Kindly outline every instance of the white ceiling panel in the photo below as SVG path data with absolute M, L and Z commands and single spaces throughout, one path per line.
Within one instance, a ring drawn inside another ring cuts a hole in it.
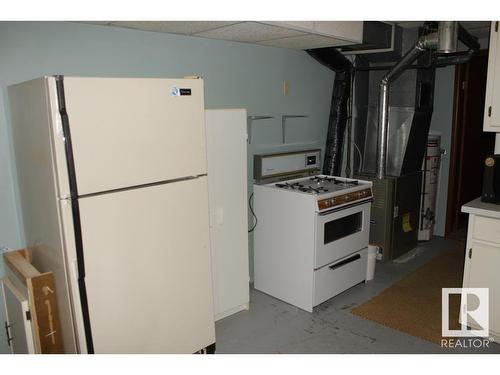
M 263 45 L 286 48 L 303 49 L 341 46 L 350 43 L 343 40 L 316 34 L 312 30 L 307 30 L 306 26 L 314 22 L 298 22 L 295 29 L 287 27 L 286 23 L 274 22 L 270 24 L 253 21 L 128 21 L 95 21 L 87 23 L 136 29 L 148 31 L 178 34 L 242 42 L 255 43 Z M 462 21 L 461 23 L 475 38 L 488 38 L 490 21 Z M 424 21 L 391 21 L 404 28 L 414 28 L 422 25 Z
M 150 31 L 188 35 L 189 35 L 230 25 L 238 23 L 237 21 L 113 21 L 109 23 L 113 26 L 123 27 Z
M 256 44 L 276 47 L 298 49 L 309 49 L 318 48 L 339 46 L 353 43 L 348 41 L 312 34 L 303 35 L 260 42 Z
M 300 35 L 306 35 L 303 32 L 291 29 L 288 29 L 271 25 L 264 24 L 257 22 L 245 22 L 236 24 L 194 34 L 194 36 L 243 42 L 248 42 L 252 43 Z

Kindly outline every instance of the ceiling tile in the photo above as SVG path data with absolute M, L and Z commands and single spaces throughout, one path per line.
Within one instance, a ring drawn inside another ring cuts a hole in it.
M 353 43 L 348 41 L 312 34 L 307 34 L 305 35 L 297 36 L 278 39 L 260 42 L 257 44 L 264 45 L 284 48 L 303 49 L 307 49 L 339 46 Z
M 110 25 L 116 26 L 150 31 L 181 34 L 186 35 L 191 35 L 203 31 L 215 29 L 221 27 L 238 23 L 237 21 L 113 21 Z
M 304 35 L 304 32 L 293 30 L 256 22 L 244 22 L 208 31 L 200 32 L 193 35 L 195 36 L 244 42 L 256 42 L 269 40 L 298 35 Z

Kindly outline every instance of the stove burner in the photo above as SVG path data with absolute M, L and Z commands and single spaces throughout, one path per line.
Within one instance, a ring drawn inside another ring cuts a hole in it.
M 309 192 L 309 193 L 313 192 L 318 194 L 320 193 L 329 192 L 327 191 L 329 190 L 324 187 L 318 187 L 314 188 L 310 186 L 306 187 L 299 188 L 300 191 L 305 192 Z
M 277 183 L 275 186 L 280 188 L 294 190 L 303 188 L 303 185 L 297 182 L 292 184 L 290 184 L 286 182 L 282 183 Z
M 329 177 L 325 177 L 315 176 L 311 178 L 310 177 L 310 181 L 319 182 L 317 183 L 326 182 L 335 181 L 335 178 Z
M 311 181 L 318 183 L 318 184 L 323 183 L 333 182 L 335 184 L 339 184 L 350 185 L 354 186 L 359 184 L 358 180 L 349 181 L 337 178 L 325 176 L 315 176 L 308 179 Z
M 357 180 L 350 181 L 338 179 L 333 178 L 334 185 L 335 184 L 341 184 L 348 185 L 352 185 L 354 186 L 359 185 L 359 181 Z
M 324 175 L 317 175 L 298 180 L 281 181 L 274 184 L 275 187 L 287 190 L 293 190 L 318 195 L 326 193 L 339 191 L 360 185 L 362 182 L 341 177 L 336 177 Z

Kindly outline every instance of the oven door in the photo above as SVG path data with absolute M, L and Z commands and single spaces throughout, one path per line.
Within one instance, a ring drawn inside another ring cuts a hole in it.
M 315 260 L 315 269 L 319 268 L 325 265 L 355 252 L 368 246 L 371 202 L 364 202 L 366 203 L 356 204 L 336 210 L 318 214 L 316 218 L 316 237 Z

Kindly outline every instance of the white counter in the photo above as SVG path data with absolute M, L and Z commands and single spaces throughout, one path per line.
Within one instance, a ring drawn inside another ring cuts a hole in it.
M 500 219 L 500 205 L 489 203 L 481 202 L 481 198 L 479 197 L 468 203 L 462 206 L 461 211 L 465 213 L 473 214 L 487 217 Z

